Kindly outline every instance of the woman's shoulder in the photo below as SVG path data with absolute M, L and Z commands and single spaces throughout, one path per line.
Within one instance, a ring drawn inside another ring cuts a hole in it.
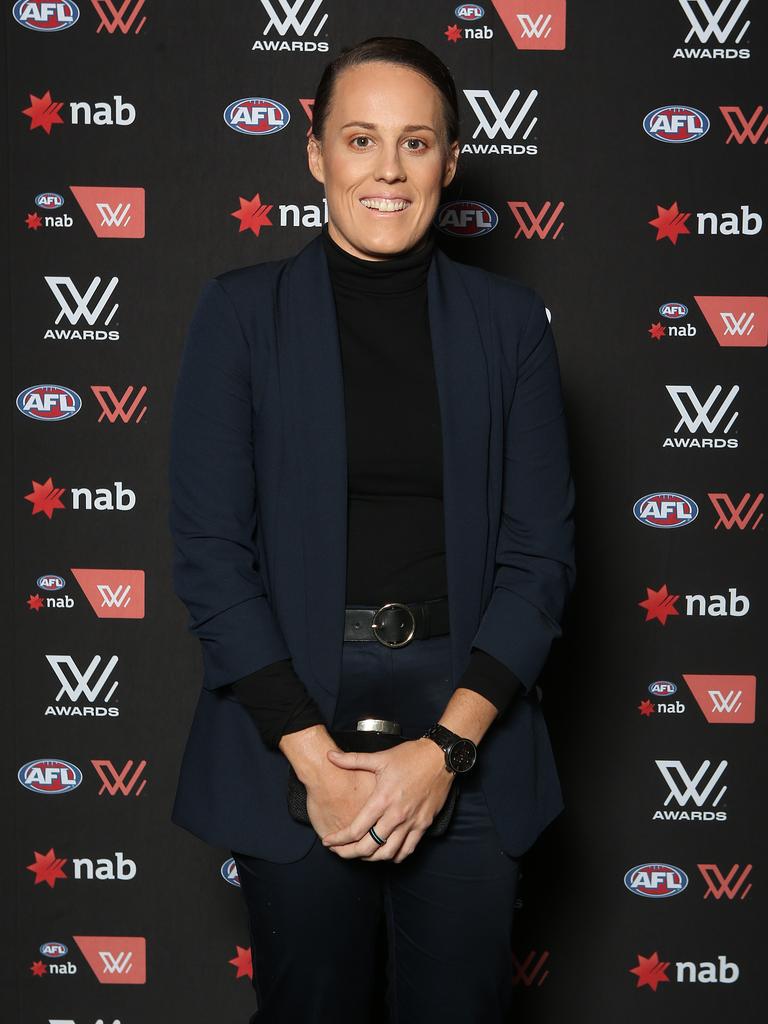
M 539 302 L 543 305 L 543 299 L 536 289 L 517 277 L 486 269 L 449 258 L 449 262 L 462 279 L 466 288 L 471 294 L 479 299 L 486 295 L 493 306 L 500 304 L 508 311 L 515 311 L 522 315 L 528 315 Z

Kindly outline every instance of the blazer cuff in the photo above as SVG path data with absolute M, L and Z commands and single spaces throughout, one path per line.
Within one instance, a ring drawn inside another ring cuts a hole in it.
M 515 674 L 504 664 L 484 650 L 473 647 L 468 665 L 457 685 L 479 693 L 497 707 L 501 716 L 524 688 Z

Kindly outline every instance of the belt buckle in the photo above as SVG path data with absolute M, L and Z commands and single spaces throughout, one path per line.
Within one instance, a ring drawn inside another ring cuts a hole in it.
M 383 645 L 392 648 L 399 648 L 408 644 L 413 638 L 415 634 L 416 624 L 415 616 L 411 610 L 407 605 L 397 602 L 389 602 L 377 609 L 371 621 L 371 626 L 375 639 Z M 397 608 L 402 609 L 410 616 L 411 622 L 411 627 L 408 635 L 405 640 L 393 642 L 387 641 L 378 635 L 377 630 L 381 625 L 376 621 L 379 614 L 389 608 Z

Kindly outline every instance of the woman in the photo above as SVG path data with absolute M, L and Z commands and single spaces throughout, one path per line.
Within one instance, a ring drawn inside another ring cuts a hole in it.
M 528 287 L 448 259 L 434 244 L 432 225 L 442 191 L 455 174 L 459 150 L 456 90 L 449 72 L 436 56 L 415 41 L 385 37 L 360 43 L 327 66 L 317 90 L 308 153 L 310 173 L 325 186 L 329 223 L 297 256 L 221 273 L 204 288 L 188 334 L 174 402 L 171 460 L 171 526 L 176 548 L 173 579 L 203 648 L 204 681 L 183 761 L 172 820 L 209 842 L 232 849 L 249 913 L 259 1022 L 385 1020 L 380 928 L 386 925 L 389 1020 L 506 1021 L 512 984 L 510 932 L 521 855 L 562 808 L 558 777 L 535 686 L 573 586 L 573 489 L 555 345 L 541 299 Z M 377 753 L 341 752 L 328 730 L 354 730 L 362 718 L 397 722 L 406 741 Z M 310 826 L 292 818 L 285 799 L 290 766 L 306 788 Z M 455 784 L 458 795 L 447 830 L 437 837 L 426 834 Z

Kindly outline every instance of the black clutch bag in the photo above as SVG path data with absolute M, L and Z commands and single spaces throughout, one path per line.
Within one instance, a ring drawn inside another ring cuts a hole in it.
M 363 721 L 356 730 L 328 730 L 334 741 L 342 751 L 373 752 L 391 748 L 407 739 L 399 734 L 399 727 L 396 723 L 384 722 L 376 723 L 390 727 L 395 727 L 397 731 L 382 731 L 366 728 Z M 289 812 L 296 821 L 311 825 L 307 811 L 306 800 L 306 788 L 296 775 L 292 766 L 289 766 L 287 799 Z M 424 834 L 425 836 L 436 837 L 442 835 L 447 828 L 454 810 L 457 793 L 457 777 L 454 776 L 453 782 L 443 805 Z

